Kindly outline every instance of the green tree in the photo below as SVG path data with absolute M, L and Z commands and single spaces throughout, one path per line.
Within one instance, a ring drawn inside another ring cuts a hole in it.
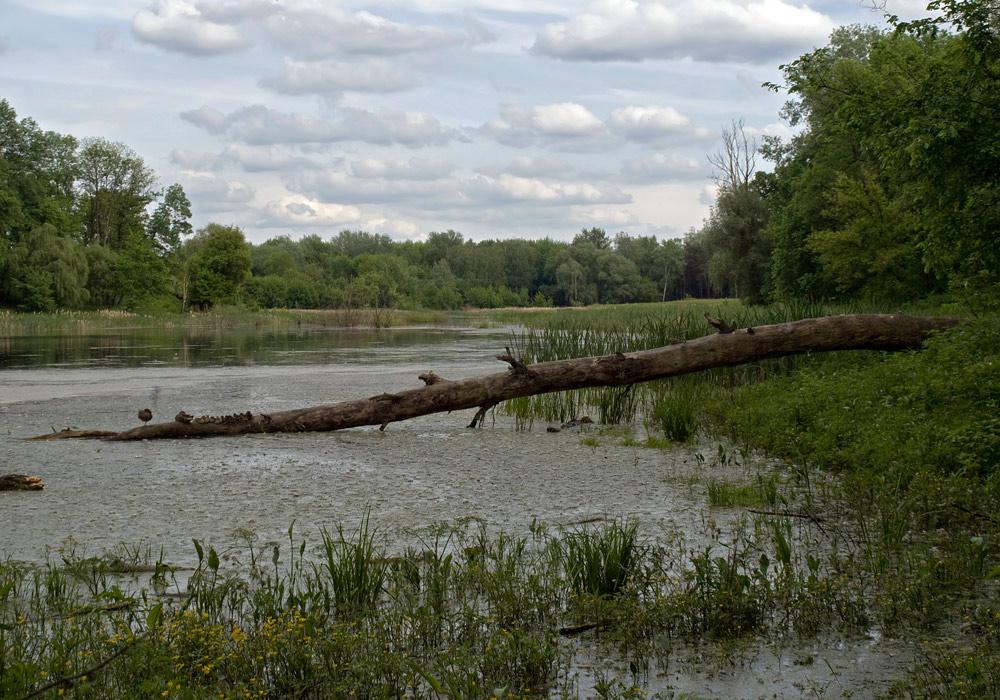
M 769 214 L 760 180 L 756 178 L 756 141 L 747 134 L 742 121 L 735 121 L 730 129 L 723 129 L 723 149 L 708 158 L 716 169 L 715 177 L 719 190 L 714 207 L 702 230 L 704 234 L 703 243 L 708 253 L 707 273 L 715 287 L 728 290 L 752 303 L 763 303 L 770 259 L 770 239 L 766 230 Z
M 88 264 L 87 288 L 92 302 L 99 306 L 111 308 L 123 306 L 133 308 L 167 293 L 169 286 L 169 277 L 166 262 L 159 257 L 150 240 L 144 237 L 132 237 L 122 246 L 117 248 L 96 244 L 86 246 L 84 250 Z
M 556 273 L 557 281 L 567 303 L 572 304 L 584 304 L 589 302 L 586 296 L 587 287 L 586 282 L 586 274 L 582 265 L 575 258 L 568 257 L 559 266 Z
M 635 263 L 609 249 L 601 249 L 594 262 L 596 273 L 594 280 L 599 302 L 609 304 L 628 303 L 641 300 L 642 290 L 642 278 Z
M 147 225 L 147 236 L 155 242 L 157 248 L 163 253 L 169 253 L 175 251 L 179 246 L 183 237 L 193 234 L 193 229 L 189 221 L 192 215 L 190 202 L 186 196 L 181 185 L 176 183 L 169 186 L 163 195 L 163 199 L 154 211 Z
M 354 260 L 356 272 L 354 284 L 356 302 L 360 305 L 378 309 L 388 309 L 408 305 L 411 301 L 412 275 L 408 265 L 400 256 L 391 255 L 362 254 Z
M 78 184 L 83 227 L 83 240 L 88 244 L 98 244 L 116 248 L 125 247 L 133 236 L 146 236 L 147 206 L 159 196 L 155 186 L 157 179 L 155 174 L 133 150 L 121 143 L 101 138 L 92 138 L 83 140 L 79 158 L 80 169 Z
M 784 112 L 791 122 L 808 128 L 787 147 L 776 148 L 774 227 L 775 255 L 772 264 L 777 292 L 814 291 L 835 282 L 840 294 L 887 298 L 922 296 L 948 285 L 996 288 L 1000 281 L 1000 185 L 996 173 L 1000 171 L 1000 90 L 1000 41 L 997 37 L 996 4 L 979 0 L 939 0 L 928 7 L 943 13 L 928 20 L 898 24 L 895 33 L 855 27 L 835 31 L 829 45 L 782 67 L 791 99 Z M 795 277 L 808 279 L 809 285 L 796 285 Z
M 34 120 L 27 118 L 18 120 L 16 112 L 5 99 L 0 99 L 0 240 L 5 240 L 12 245 L 24 235 L 44 224 L 51 224 L 59 234 L 72 233 L 74 226 L 73 210 L 75 199 L 74 183 L 77 173 L 76 138 L 49 131 L 43 131 Z
M 447 258 L 452 250 L 463 245 L 463 237 L 461 233 L 449 229 L 443 232 L 431 232 L 425 245 L 426 263 L 432 265 L 439 261 Z
M 390 254 L 394 252 L 394 243 L 389 236 L 382 234 L 373 234 L 362 231 L 343 230 L 336 236 L 331 239 L 331 244 L 335 249 L 352 258 L 365 254 Z
M 4 279 L 5 295 L 17 308 L 27 311 L 42 311 L 49 312 L 61 307 L 75 308 L 84 304 L 90 299 L 86 286 L 88 267 L 84 252 L 76 242 L 69 237 L 60 235 L 52 224 L 44 224 L 25 235 L 7 254 L 8 274 Z
M 604 229 L 593 227 L 590 229 L 582 229 L 580 233 L 575 236 L 573 240 L 572 244 L 589 243 L 599 249 L 608 249 L 611 245 L 611 241 Z
M 241 301 L 243 291 L 251 276 L 251 258 L 250 249 L 241 230 L 237 227 L 210 223 L 185 244 L 191 251 L 186 267 L 185 302 L 204 308 L 220 304 L 235 304 Z

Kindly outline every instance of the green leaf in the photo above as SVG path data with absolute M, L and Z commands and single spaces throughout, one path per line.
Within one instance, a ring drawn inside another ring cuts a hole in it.
M 162 611 L 163 603 L 159 603 L 148 610 L 146 621 L 147 629 L 152 630 L 158 626 L 162 619 Z
M 407 665 L 416 673 L 426 681 L 437 694 L 442 694 L 442 686 L 440 682 L 421 667 L 415 663 L 409 660 L 406 660 Z
M 199 564 L 201 563 L 204 557 L 204 552 L 202 546 L 197 539 L 193 539 L 193 541 L 197 554 L 199 560 Z
M 219 557 L 214 548 L 210 548 L 209 552 L 208 563 L 209 568 L 214 572 L 218 570 L 219 564 Z

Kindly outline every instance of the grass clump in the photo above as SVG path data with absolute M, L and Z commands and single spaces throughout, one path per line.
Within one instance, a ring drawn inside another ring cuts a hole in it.
M 573 587 L 577 592 L 599 597 L 611 597 L 619 594 L 628 584 L 642 557 L 642 550 L 637 541 L 638 523 L 615 520 L 604 527 L 567 534 L 563 541 L 563 554 L 566 573 Z
M 351 539 L 346 538 L 342 523 L 338 525 L 336 537 L 324 529 L 321 533 L 322 562 L 319 567 L 321 582 L 330 584 L 323 587 L 324 596 L 331 606 L 342 614 L 365 611 L 375 606 L 382 596 L 389 566 L 382 549 L 377 542 L 375 530 L 370 527 L 370 509 L 366 509 L 361 522 Z
M 786 501 L 779 493 L 777 479 L 774 475 L 768 476 L 758 474 L 751 482 L 742 482 L 728 478 L 714 479 L 710 480 L 707 485 L 707 493 L 709 504 L 714 507 L 733 507 L 756 508 L 765 507 L 775 508 L 780 501 Z
M 698 409 L 700 393 L 695 383 L 676 381 L 670 383 L 670 389 L 655 393 L 646 424 L 658 428 L 667 440 L 674 443 L 689 443 L 695 438 L 699 426 Z

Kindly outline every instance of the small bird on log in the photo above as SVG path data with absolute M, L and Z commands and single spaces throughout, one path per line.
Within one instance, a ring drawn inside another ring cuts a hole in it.
M 175 421 L 185 424 L 188 424 L 192 421 L 193 417 L 189 414 L 182 410 L 175 416 Z
M 40 490 L 44 488 L 41 478 L 17 474 L 11 474 L 0 477 L 0 491 L 27 490 Z
M 152 419 L 153 415 L 150 409 L 145 408 L 137 412 L 138 418 L 144 422 L 144 424 L 148 423 Z

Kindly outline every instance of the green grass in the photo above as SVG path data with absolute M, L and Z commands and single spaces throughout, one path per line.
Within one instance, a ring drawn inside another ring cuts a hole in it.
M 325 610 L 332 608 L 343 615 L 359 614 L 374 607 L 381 598 L 389 568 L 374 530 L 370 525 L 370 509 L 366 509 L 361 522 L 351 539 L 346 538 L 342 524 L 338 525 L 336 537 L 326 530 L 322 530 L 322 563 L 317 569 L 327 603 Z
M 775 508 L 783 498 L 779 493 L 778 482 L 774 476 L 758 475 L 753 481 L 745 482 L 727 478 L 715 479 L 710 480 L 707 485 L 707 495 L 709 503 L 712 507 Z
M 563 540 L 563 551 L 564 567 L 572 585 L 577 592 L 599 597 L 617 596 L 629 583 L 643 555 L 638 540 L 638 523 L 617 520 L 603 527 L 570 533 Z
M 635 521 L 618 520 L 599 527 L 562 534 L 534 525 L 528 538 L 488 533 L 475 523 L 459 523 L 433 532 L 428 548 L 386 558 L 365 515 L 358 530 L 324 534 L 316 548 L 296 539 L 290 526 L 287 547 L 270 542 L 261 548 L 251 534 L 242 532 L 243 546 L 228 548 L 226 558 L 196 542 L 199 563 L 186 584 L 175 579 L 181 573 L 158 561 L 153 582 L 128 575 L 93 577 L 96 560 L 67 549 L 43 566 L 0 562 L 0 697 L 20 698 L 49 686 L 86 698 L 149 697 L 197 698 L 276 697 L 440 697 L 491 698 L 502 688 L 504 697 L 575 697 L 576 647 L 556 632 L 562 627 L 597 622 L 600 632 L 592 638 L 596 660 L 626 660 L 638 669 L 667 663 L 661 640 L 768 636 L 785 634 L 811 616 L 821 625 L 838 624 L 831 612 L 846 606 L 844 590 L 814 585 L 794 571 L 799 554 L 775 552 L 772 530 L 727 532 L 725 567 L 711 552 L 689 552 L 679 543 L 642 540 Z M 760 552 L 769 551 L 784 579 L 741 572 L 761 572 Z M 683 560 L 695 563 L 688 572 L 674 566 Z M 792 583 L 808 589 L 796 599 Z

